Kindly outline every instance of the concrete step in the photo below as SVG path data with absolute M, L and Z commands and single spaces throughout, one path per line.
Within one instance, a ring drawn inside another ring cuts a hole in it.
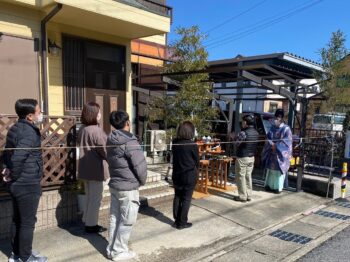
M 155 182 L 145 183 L 147 184 L 139 188 L 140 195 L 145 195 L 153 193 L 161 192 L 167 190 L 169 187 L 169 183 L 168 183 L 164 181 L 159 181 Z M 110 197 L 110 193 L 109 189 L 103 191 L 103 198 L 108 197 Z
M 172 188 L 170 188 L 168 183 L 164 181 L 160 181 L 158 182 L 154 182 L 148 183 L 144 186 L 140 187 L 140 199 L 141 205 L 145 206 L 152 206 L 163 203 L 163 201 L 166 202 L 173 199 L 174 192 Z M 103 198 L 101 204 L 100 211 L 103 210 L 109 209 L 111 199 L 109 191 L 105 191 L 103 195 Z
M 165 191 L 160 193 L 145 195 L 140 196 L 141 207 L 142 206 L 154 206 L 166 203 L 172 201 L 174 196 L 174 190 L 171 188 L 169 188 Z
M 148 183 L 140 188 L 140 196 L 147 195 L 154 193 L 166 191 L 169 187 L 169 183 L 168 183 L 164 181 L 157 181 L 159 182 L 154 182 Z
M 174 193 L 173 189 L 172 189 L 167 190 L 167 191 L 155 194 L 140 196 L 140 202 L 141 206 L 155 206 L 167 203 L 172 201 L 174 197 Z M 102 202 L 100 208 L 100 212 L 104 211 L 105 210 L 109 210 L 110 204 L 110 197 L 106 197 Z
M 325 177 L 309 175 L 308 174 L 304 174 L 302 181 L 302 190 L 317 195 L 324 197 L 326 197 L 327 192 L 328 188 L 328 182 L 329 184 L 329 191 L 328 196 L 330 198 L 335 199 L 340 197 L 341 191 L 341 179 L 336 177 L 333 177 L 330 183 L 329 178 Z M 297 177 L 296 175 L 289 175 L 289 181 L 292 183 L 296 183 Z M 347 189 L 346 193 L 346 197 L 350 197 L 350 193 Z

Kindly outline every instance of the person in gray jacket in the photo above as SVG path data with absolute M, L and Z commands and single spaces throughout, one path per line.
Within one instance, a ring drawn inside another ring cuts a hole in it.
M 110 123 L 116 129 L 108 136 L 107 143 L 107 161 L 109 165 L 110 176 L 110 180 L 109 184 L 111 196 L 109 236 L 109 243 L 107 247 L 107 256 L 114 261 L 119 261 L 135 257 L 135 253 L 128 250 L 128 243 L 133 226 L 136 221 L 139 207 L 139 186 L 146 184 L 147 172 L 147 164 L 142 149 L 136 138 L 130 131 L 131 125 L 128 114 L 124 111 L 113 111 L 110 115 Z

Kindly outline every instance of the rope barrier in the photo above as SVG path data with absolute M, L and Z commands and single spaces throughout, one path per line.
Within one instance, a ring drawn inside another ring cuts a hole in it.
M 94 146 L 51 146 L 39 147 L 35 147 L 25 148 L 27 147 L 19 148 L 0 148 L 0 152 L 18 150 L 47 150 L 68 149 L 75 149 L 80 148 L 78 149 L 93 148 L 116 148 L 120 146 L 121 145 L 96 145 Z M 269 142 L 267 141 L 275 142 L 284 141 L 287 139 L 272 139 L 274 140 L 266 139 L 262 139 L 264 140 L 245 141 L 241 141 L 213 142 L 209 142 L 212 143 L 217 143 L 218 145 L 225 144 L 235 144 L 252 143 Z M 301 145 L 303 141 L 311 139 L 326 139 L 330 137 L 331 136 L 324 136 L 320 137 L 312 137 L 298 138 L 300 141 L 296 147 L 295 148 Z M 175 146 L 186 145 L 199 145 L 195 142 L 191 143 L 175 143 L 163 144 L 166 146 L 172 146 L 177 145 Z M 144 147 L 151 146 L 151 144 L 142 144 L 138 145 L 131 145 L 128 147 L 140 147 L 138 146 Z M 204 145 L 206 144 L 205 142 Z

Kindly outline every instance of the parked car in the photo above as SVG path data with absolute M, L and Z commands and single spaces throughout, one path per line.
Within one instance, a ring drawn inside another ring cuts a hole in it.
M 332 113 L 322 114 L 318 114 L 314 115 L 312 123 L 312 129 L 318 130 L 339 131 L 343 131 L 343 124 L 346 117 L 346 114 L 334 112 L 330 112 Z

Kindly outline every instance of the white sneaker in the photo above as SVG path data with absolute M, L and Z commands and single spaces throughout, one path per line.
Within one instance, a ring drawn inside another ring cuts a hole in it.
M 17 262 L 18 260 L 17 256 L 15 256 L 13 252 L 11 252 L 11 256 L 9 257 L 8 262 Z
M 129 252 L 125 252 L 118 254 L 119 255 L 113 257 L 112 260 L 115 261 L 119 261 L 131 259 L 135 257 L 136 256 L 135 252 L 131 251 L 127 251 Z
M 19 258 L 16 256 L 15 255 L 12 251 L 11 254 L 10 258 L 9 256 L 8 262 L 18 262 Z M 36 257 L 40 257 L 40 253 L 34 250 L 32 250 L 32 256 Z

